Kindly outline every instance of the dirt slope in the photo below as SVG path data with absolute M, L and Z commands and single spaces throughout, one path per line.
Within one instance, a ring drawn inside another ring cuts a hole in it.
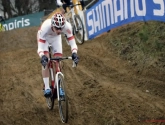
M 144 120 L 165 120 L 165 84 L 164 73 L 160 74 L 157 78 L 155 70 L 149 70 L 151 75 L 146 71 L 145 75 L 138 74 L 136 69 L 127 62 L 122 60 L 113 52 L 113 48 L 108 44 L 108 38 L 110 34 L 108 34 L 93 40 L 89 41 L 82 45 L 78 45 L 79 49 L 80 62 L 77 68 L 75 69 L 71 67 L 72 63 L 71 61 L 64 61 L 64 72 L 67 85 L 69 100 L 69 120 L 67 125 L 138 125 L 158 124 L 163 125 L 165 123 L 158 121 L 155 123 L 148 123 Z M 60 120 L 56 100 L 56 105 L 53 111 L 48 110 L 46 106 L 45 99 L 43 96 L 42 89 L 41 66 L 39 58 L 36 52 L 37 48 L 36 37 L 37 27 L 33 27 L 35 28 L 20 29 L 13 31 L 9 31 L 5 33 L 0 33 L 0 93 L 0 125 L 62 125 Z M 70 47 L 64 42 L 63 47 L 64 55 L 70 55 Z

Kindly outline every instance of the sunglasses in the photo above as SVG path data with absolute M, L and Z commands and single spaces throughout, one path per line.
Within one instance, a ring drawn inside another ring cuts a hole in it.
M 57 30 L 62 30 L 62 28 L 53 27 Z

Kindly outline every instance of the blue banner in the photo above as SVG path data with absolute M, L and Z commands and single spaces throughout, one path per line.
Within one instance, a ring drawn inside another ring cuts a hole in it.
M 89 9 L 85 11 L 86 26 L 87 30 L 88 38 L 91 39 L 99 35 L 112 29 L 120 26 L 126 24 L 133 22 L 140 21 L 148 21 L 150 20 L 161 21 L 165 22 L 165 0 L 99 0 L 98 2 Z

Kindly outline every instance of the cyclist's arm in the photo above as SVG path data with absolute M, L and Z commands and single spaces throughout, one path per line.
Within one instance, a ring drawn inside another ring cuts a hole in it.
M 69 44 L 71 47 L 72 54 L 73 53 L 77 53 L 78 48 L 76 43 L 75 40 L 75 39 L 72 32 L 72 27 L 70 23 L 68 22 L 66 22 L 65 27 L 63 30 L 64 34 L 66 34 Z
M 46 37 L 49 31 L 50 27 L 49 27 L 51 22 L 50 19 L 46 19 L 48 20 L 45 20 L 38 31 L 37 37 L 38 47 L 38 51 L 37 51 L 40 57 L 42 57 L 44 55 L 43 48 L 45 46 L 46 42 Z

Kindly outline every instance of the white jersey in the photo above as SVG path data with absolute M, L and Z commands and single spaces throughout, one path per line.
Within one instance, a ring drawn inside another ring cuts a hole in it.
M 44 51 L 48 51 L 48 49 L 47 49 L 49 44 L 51 44 L 54 49 L 54 53 L 62 53 L 62 42 L 61 35 L 56 34 L 56 32 L 54 32 L 51 26 L 51 19 L 46 19 L 48 20 L 45 20 L 38 31 L 37 39 L 38 41 L 38 53 L 41 57 L 40 53 L 44 54 L 43 53 Z M 78 53 L 77 52 L 77 47 L 74 37 L 72 33 L 72 27 L 70 23 L 66 21 L 65 26 L 62 30 L 62 33 L 66 34 L 69 44 L 71 47 L 72 54 L 74 52 Z

